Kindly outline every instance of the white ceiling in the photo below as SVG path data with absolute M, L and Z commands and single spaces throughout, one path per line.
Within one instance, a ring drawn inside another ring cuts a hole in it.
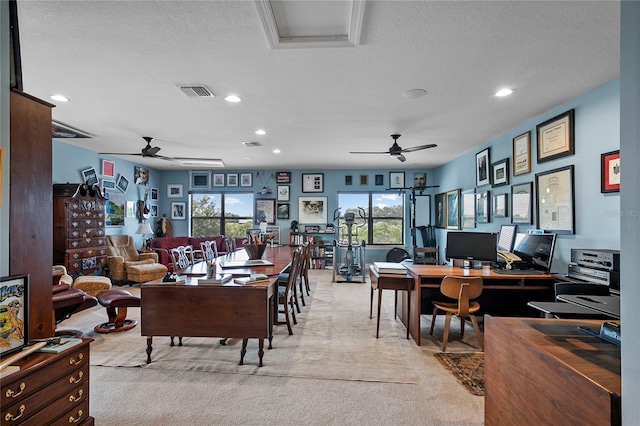
M 356 47 L 272 49 L 258 11 L 265 1 L 52 1 L 18 0 L 24 91 L 45 100 L 57 92 L 66 95 L 71 102 L 54 104 L 53 118 L 95 136 L 90 139 L 63 139 L 67 142 L 98 152 L 139 152 L 146 145 L 141 136 L 152 136 L 164 156 L 221 158 L 229 169 L 397 169 L 439 166 L 612 79 L 619 76 L 619 1 L 367 1 Z M 398 143 L 404 148 L 435 142 L 439 147 L 407 154 L 405 164 L 385 155 L 353 155 L 349 151 L 387 151 L 393 133 L 403 134 Z M 205 84 L 217 97 L 190 99 L 176 87 L 182 84 Z M 159 169 L 180 168 L 174 162 L 137 157 L 121 157 Z M 406 89 L 425 88 L 427 96 L 413 99 L 402 97 Z M 492 96 L 501 87 L 511 87 L 515 93 L 503 99 Z M 232 92 L 244 100 L 234 105 L 223 99 Z M 245 148 L 243 141 L 258 141 L 261 147 Z M 259 127 L 267 131 L 263 137 L 253 134 Z

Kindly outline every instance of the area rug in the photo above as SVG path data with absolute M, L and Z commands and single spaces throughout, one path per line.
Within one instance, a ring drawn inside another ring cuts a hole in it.
M 436 353 L 435 356 L 448 370 L 452 372 L 459 381 L 472 393 L 479 396 L 484 396 L 484 353 L 479 352 L 475 353 Z

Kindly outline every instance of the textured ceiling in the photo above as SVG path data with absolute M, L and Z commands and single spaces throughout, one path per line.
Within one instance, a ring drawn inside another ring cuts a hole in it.
M 97 152 L 139 152 L 146 145 L 141 136 L 152 136 L 164 156 L 221 158 L 229 169 L 318 169 L 363 168 L 396 169 L 439 166 L 561 104 L 619 76 L 619 2 L 537 1 L 366 1 L 358 47 L 271 49 L 255 1 L 18 1 L 24 92 L 46 100 L 56 92 L 70 97 L 70 103 L 56 103 L 53 118 L 95 136 L 91 139 L 63 140 Z M 399 143 L 403 148 L 435 142 L 439 147 L 407 154 L 405 164 L 385 155 L 353 155 L 349 151 L 386 151 L 391 144 L 393 132 L 402 134 Z M 182 84 L 205 84 L 217 97 L 190 99 L 175 86 Z M 176 163 L 138 157 L 121 157 L 156 168 L 177 168 Z M 428 90 L 426 97 L 406 99 L 402 92 L 416 88 Z M 505 85 L 514 89 L 513 96 L 498 99 L 492 95 Z M 233 92 L 244 100 L 234 105 L 222 99 Z M 248 149 L 242 141 L 258 141 L 262 146 Z M 268 133 L 262 137 L 253 133 L 260 127 Z

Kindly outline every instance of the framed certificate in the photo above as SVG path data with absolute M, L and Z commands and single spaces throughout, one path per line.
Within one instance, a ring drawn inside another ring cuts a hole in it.
M 532 172 L 531 171 L 531 156 L 530 152 L 531 144 L 531 132 L 529 131 L 513 138 L 513 156 L 512 160 L 513 166 L 513 175 L 516 176 Z
M 540 124 L 536 126 L 538 147 L 537 152 L 537 162 L 540 163 L 575 154 L 574 141 L 574 110 L 572 109 Z
M 537 211 L 537 227 L 548 232 L 560 234 L 575 234 L 575 216 L 574 165 L 564 167 L 536 174 Z

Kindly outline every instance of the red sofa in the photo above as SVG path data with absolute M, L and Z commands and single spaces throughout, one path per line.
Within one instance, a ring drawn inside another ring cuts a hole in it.
M 218 254 L 222 255 L 226 254 L 227 250 L 225 242 L 225 238 L 223 235 L 204 237 L 191 237 L 187 236 L 179 237 L 161 237 L 150 240 L 150 248 L 158 254 L 159 262 L 165 265 L 171 272 L 172 268 L 172 262 L 169 253 L 169 249 L 189 245 L 193 246 L 194 250 L 200 250 L 200 243 L 206 241 L 212 240 L 215 241 L 218 249 Z

